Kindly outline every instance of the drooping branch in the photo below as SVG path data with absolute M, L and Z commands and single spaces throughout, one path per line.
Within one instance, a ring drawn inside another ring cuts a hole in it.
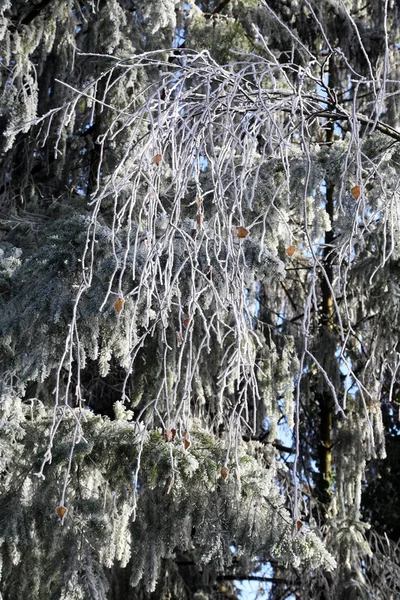
M 355 114 L 356 120 L 361 124 L 373 127 L 378 131 L 388 136 L 397 142 L 400 142 L 400 132 L 389 125 L 380 121 L 375 122 L 375 121 L 360 113 Z M 309 115 L 308 119 L 319 117 L 325 118 L 330 120 L 333 122 L 341 120 L 349 121 L 353 120 L 353 115 L 351 115 L 341 107 L 337 105 L 334 110 L 323 110 Z

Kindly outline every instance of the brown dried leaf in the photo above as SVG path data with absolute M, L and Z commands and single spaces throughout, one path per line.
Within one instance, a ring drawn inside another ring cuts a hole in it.
M 165 429 L 164 432 L 165 440 L 168 442 L 172 442 L 174 438 L 173 434 L 173 430 Z
M 249 233 L 247 229 L 241 226 L 237 226 L 236 228 L 237 232 L 237 237 L 241 239 L 246 238 L 248 234 Z
M 197 224 L 200 229 L 202 229 L 203 225 L 204 215 L 202 213 L 198 213 L 197 216 Z
M 300 531 L 303 526 L 303 522 L 299 520 L 297 520 L 296 523 L 296 530 L 299 531 Z
M 165 440 L 168 442 L 172 442 L 175 440 L 176 434 L 176 429 L 172 428 L 173 429 L 165 429 L 164 432 Z
M 162 155 L 160 154 L 156 154 L 153 158 L 153 163 L 157 165 L 158 167 L 162 160 Z
M 118 298 L 114 303 L 114 307 L 118 314 L 119 313 L 122 311 L 122 310 L 125 300 L 122 298 Z
M 203 204 L 203 201 L 201 197 L 197 196 L 196 199 L 196 203 L 199 209 L 200 208 L 201 208 Z
M 355 185 L 351 190 L 351 193 L 353 197 L 357 200 L 360 196 L 361 192 L 361 189 L 359 185 Z
M 286 249 L 286 254 L 290 257 L 292 257 L 295 251 L 296 248 L 293 244 Z
M 188 328 L 192 327 L 193 323 L 193 322 L 188 314 L 186 314 L 184 318 L 183 324 L 185 328 Z
M 63 506 L 60 506 L 56 507 L 56 512 L 61 521 L 62 521 L 67 511 L 67 508 Z
M 221 469 L 221 477 L 225 480 L 226 480 L 229 474 L 229 470 L 228 467 L 224 466 Z
M 187 451 L 188 449 L 191 445 L 191 441 L 185 438 L 183 441 L 184 450 Z

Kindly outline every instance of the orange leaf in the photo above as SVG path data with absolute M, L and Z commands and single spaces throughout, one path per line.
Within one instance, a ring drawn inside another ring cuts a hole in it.
M 59 506 L 56 508 L 56 512 L 61 521 L 62 521 L 68 509 L 63 506 Z
M 237 237 L 241 239 L 246 238 L 248 234 L 249 233 L 247 229 L 241 226 L 238 226 L 236 227 L 237 231 Z
M 356 185 L 351 189 L 351 193 L 353 197 L 357 200 L 360 196 L 361 192 L 360 186 Z
M 188 448 L 192 445 L 191 444 L 190 440 L 186 439 L 184 439 L 183 442 L 184 449 L 185 451 L 189 449 Z
M 225 466 L 224 465 L 221 469 L 221 477 L 225 480 L 226 480 L 229 474 L 229 469 Z
M 296 530 L 299 531 L 300 531 L 303 526 L 303 522 L 299 520 L 297 520 L 296 523 Z
M 295 251 L 296 248 L 293 244 L 286 249 L 286 254 L 290 257 L 292 257 Z
M 156 154 L 153 158 L 153 163 L 157 165 L 158 167 L 162 160 L 162 155 L 160 154 Z
M 114 303 L 114 307 L 118 314 L 119 313 L 122 311 L 122 310 L 125 300 L 122 298 L 118 298 Z

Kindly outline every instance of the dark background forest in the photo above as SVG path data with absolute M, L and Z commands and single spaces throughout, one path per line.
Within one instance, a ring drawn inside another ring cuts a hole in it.
M 400 468 L 399 390 L 400 344 L 400 202 L 399 3 L 395 0 L 226 0 L 188 3 L 177 0 L 0 0 L 0 545 L 2 572 L 0 595 L 4 600 L 85 600 L 246 598 L 242 582 L 252 582 L 255 597 L 270 599 L 392 600 L 400 596 L 399 536 Z

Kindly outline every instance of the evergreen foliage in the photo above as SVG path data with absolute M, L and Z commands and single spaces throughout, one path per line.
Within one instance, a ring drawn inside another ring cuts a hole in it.
M 398 8 L 393 0 L 366 7 L 357 1 L 229 0 L 201 2 L 108 0 L 0 1 L 0 291 L 0 354 L 1 374 L 0 487 L 1 593 L 4 599 L 120 600 L 124 598 L 217 598 L 236 589 L 232 581 L 248 577 L 271 583 L 264 595 L 272 600 L 291 597 L 331 599 L 394 598 L 400 591 L 399 552 L 392 514 L 378 519 L 370 490 L 377 490 L 377 465 L 386 465 L 385 421 L 391 448 L 398 442 L 399 298 L 399 238 Z

